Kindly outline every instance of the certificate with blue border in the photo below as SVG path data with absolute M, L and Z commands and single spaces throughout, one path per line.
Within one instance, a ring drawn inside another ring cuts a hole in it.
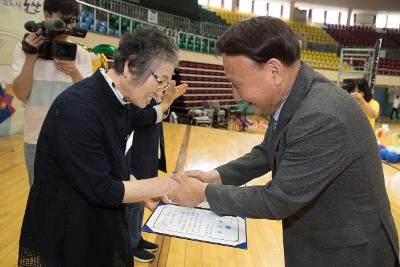
M 160 204 L 152 213 L 143 227 L 143 231 L 153 233 L 192 240 L 228 246 L 244 249 L 247 249 L 246 221 L 244 218 L 233 216 L 218 216 L 209 209 L 201 208 L 189 208 L 171 204 L 170 205 Z

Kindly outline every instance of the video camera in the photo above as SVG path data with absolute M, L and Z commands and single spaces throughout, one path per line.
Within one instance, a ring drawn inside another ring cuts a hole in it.
M 44 36 L 44 42 L 38 49 L 32 46 L 24 40 L 28 34 L 28 32 L 25 36 L 22 42 L 22 48 L 25 53 L 30 54 L 34 54 L 38 53 L 40 58 L 49 60 L 56 59 L 67 60 L 71 61 L 75 60 L 76 55 L 77 45 L 73 43 L 55 40 L 55 36 L 61 34 L 65 34 L 77 37 L 84 38 L 86 35 L 87 31 L 76 27 L 69 31 L 64 30 L 67 23 L 72 23 L 76 21 L 70 21 L 70 19 L 58 19 L 48 19 L 41 22 L 37 23 L 33 21 L 29 21 L 25 23 L 25 29 L 30 32 L 36 32 L 41 28 L 41 35 Z

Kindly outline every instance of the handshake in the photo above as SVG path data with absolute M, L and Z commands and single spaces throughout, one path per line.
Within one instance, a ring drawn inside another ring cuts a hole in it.
M 221 180 L 218 172 L 215 170 L 207 172 L 196 170 L 179 173 L 175 173 L 170 176 L 158 177 L 158 179 L 163 179 L 163 183 L 166 185 L 167 191 L 166 195 L 161 197 L 148 200 L 144 200 L 144 205 L 151 210 L 154 210 L 160 201 L 162 201 L 167 204 L 173 202 L 183 206 L 190 207 L 194 207 L 201 203 L 201 202 L 206 201 L 205 191 L 207 184 L 221 184 Z

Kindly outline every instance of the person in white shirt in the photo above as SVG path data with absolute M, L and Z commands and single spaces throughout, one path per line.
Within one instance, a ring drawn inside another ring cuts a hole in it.
M 400 96 L 398 95 L 396 95 L 393 101 L 392 109 L 391 114 L 391 120 L 393 120 L 393 114 L 396 113 L 396 119 L 399 119 L 398 110 L 398 109 L 400 102 Z
M 30 187 L 33 183 L 34 171 L 34 162 L 36 151 L 37 140 L 44 120 L 50 106 L 56 97 L 68 87 L 74 83 L 78 82 L 84 78 L 91 76 L 93 72 L 91 62 L 90 54 L 80 46 L 77 46 L 76 57 L 74 61 L 56 59 L 52 60 L 47 60 L 39 57 L 38 49 L 43 43 L 44 39 L 40 28 L 37 32 L 29 33 L 24 40 L 24 47 L 28 46 L 37 52 L 25 53 L 21 43 L 17 45 L 14 52 L 13 73 L 15 78 L 13 82 L 12 87 L 18 99 L 24 103 L 24 147 L 25 161 L 28 173 Z M 45 0 L 43 4 L 45 19 L 62 19 L 65 23 L 65 31 L 71 30 L 75 26 L 75 22 L 79 12 L 79 8 L 76 0 Z M 64 34 L 57 34 L 54 40 L 68 42 L 68 35 Z

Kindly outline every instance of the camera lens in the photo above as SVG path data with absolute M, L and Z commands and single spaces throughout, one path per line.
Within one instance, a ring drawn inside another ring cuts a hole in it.
M 55 41 L 54 43 L 53 41 L 52 54 L 53 58 L 64 60 L 68 60 L 72 61 L 75 60 L 76 52 L 77 48 L 76 44 L 65 42 Z

